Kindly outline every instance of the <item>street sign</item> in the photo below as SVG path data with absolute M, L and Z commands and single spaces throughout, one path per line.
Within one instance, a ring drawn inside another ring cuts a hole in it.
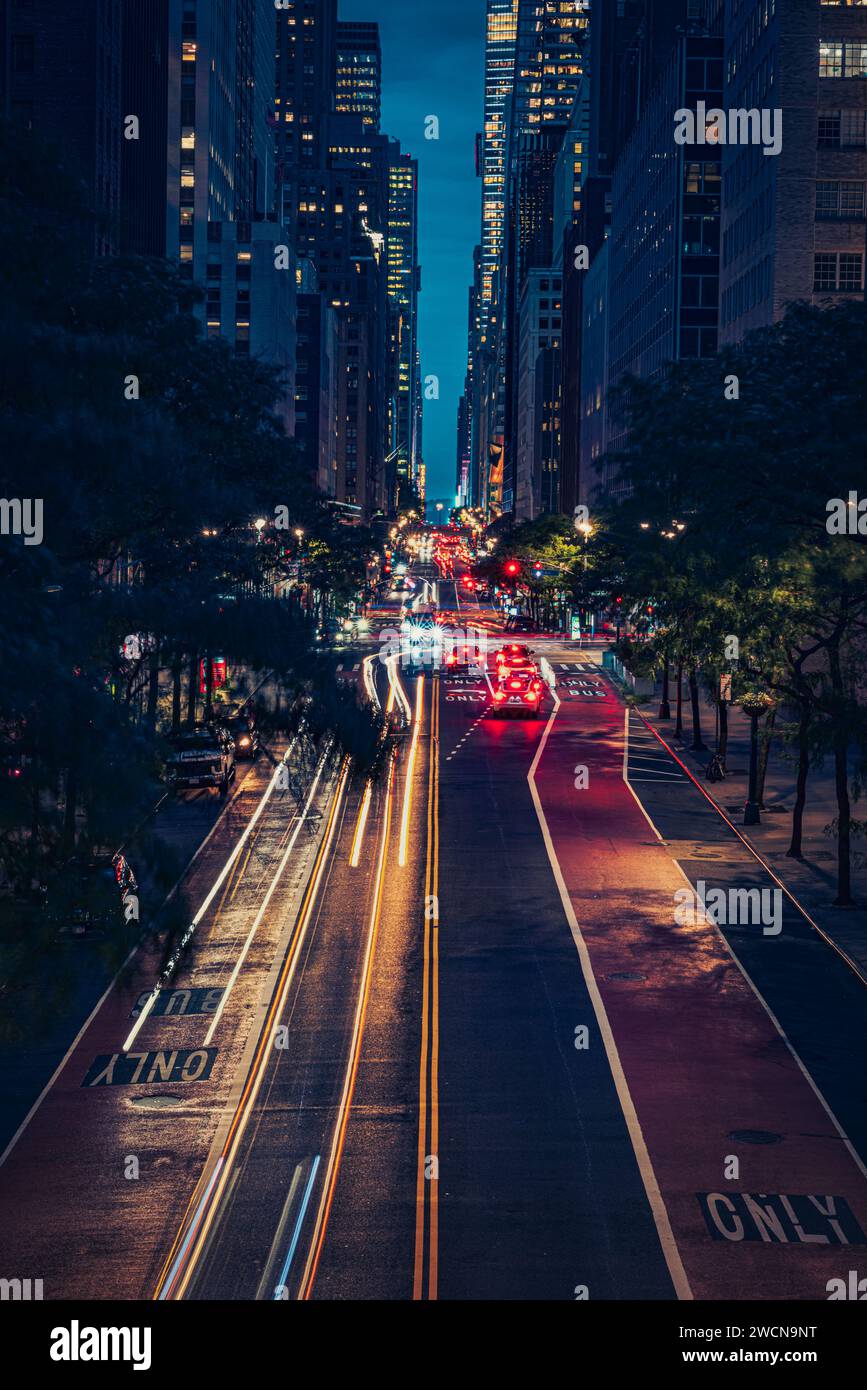
M 227 681 L 227 674 L 226 659 L 222 656 L 213 658 L 211 662 L 212 678 L 212 688 L 215 690 L 226 685 Z M 206 691 L 206 663 L 203 657 L 199 664 L 199 693 L 203 695 Z

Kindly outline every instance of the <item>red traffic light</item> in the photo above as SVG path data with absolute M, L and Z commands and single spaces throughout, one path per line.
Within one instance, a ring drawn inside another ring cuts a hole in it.
M 518 562 L 514 560 L 511 560 L 506 563 L 505 569 L 508 574 L 517 574 L 519 570 Z

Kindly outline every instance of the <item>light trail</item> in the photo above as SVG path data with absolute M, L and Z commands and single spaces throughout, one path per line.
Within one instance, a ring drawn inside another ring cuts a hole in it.
M 274 1301 L 281 1300 L 286 1281 L 297 1247 L 302 1227 L 320 1163 L 320 1155 L 316 1155 L 307 1182 L 287 1255 L 274 1295 Z
M 391 689 L 401 707 L 406 724 L 411 726 L 412 720 L 412 709 L 397 672 L 397 662 L 398 656 L 396 652 L 388 658 L 387 667 Z
M 381 710 L 381 706 L 373 674 L 372 664 L 377 658 L 375 653 L 365 657 L 362 663 L 362 669 L 364 685 L 370 701 L 376 708 Z
M 153 1298 L 158 1301 L 183 1298 L 219 1208 L 248 1123 L 255 1107 L 267 1068 L 277 1020 L 285 1006 L 312 916 L 313 907 L 325 872 L 349 773 L 349 760 L 344 760 L 339 782 L 332 800 L 326 829 L 282 969 L 258 1041 L 255 1054 L 224 1143 L 213 1172 L 188 1226 L 182 1225 L 158 1279 Z
M 415 718 L 405 779 L 403 807 L 400 832 L 398 862 L 400 867 L 405 867 L 407 860 L 409 823 L 413 790 L 413 779 L 417 753 L 418 741 L 423 711 L 424 689 L 424 674 L 420 674 L 417 681 Z
M 300 1302 L 310 1299 L 324 1242 L 335 1190 L 356 1081 L 370 990 L 373 962 L 380 921 L 394 785 L 395 759 L 391 758 L 383 818 L 383 829 L 376 880 L 376 887 L 370 915 L 369 931 L 353 1028 L 353 1038 L 338 1111 L 338 1119 L 309 1252 L 298 1295 Z
M 216 1010 L 204 1041 L 204 1047 L 209 1046 L 226 1004 L 269 904 L 293 851 L 302 827 L 305 822 L 316 793 L 329 754 L 327 750 L 321 758 L 304 807 L 263 900 L 255 917 Z
M 239 838 L 210 890 L 192 920 L 184 938 L 184 943 L 191 936 L 221 888 L 261 816 L 279 781 L 281 768 L 286 766 L 286 762 L 297 740 L 297 735 L 290 744 L 281 761 L 275 768 L 270 781 L 253 815 Z M 123 1054 L 130 1050 L 158 998 L 163 981 L 160 977 L 121 1048 Z
M 367 782 L 365 789 L 358 817 L 349 861 L 351 867 L 358 867 L 362 843 L 372 797 L 372 784 Z
M 438 1177 L 436 1169 L 428 1173 L 428 1158 L 438 1162 L 439 1128 L 438 1104 L 439 996 L 438 962 L 439 893 L 439 690 L 435 688 L 431 708 L 431 745 L 428 784 L 423 970 L 422 1018 L 419 1072 L 419 1129 L 418 1133 L 413 1298 L 420 1301 L 424 1296 L 425 1244 L 426 1207 L 429 1212 L 428 1271 L 428 1299 L 435 1300 L 437 1296 L 438 1244 Z

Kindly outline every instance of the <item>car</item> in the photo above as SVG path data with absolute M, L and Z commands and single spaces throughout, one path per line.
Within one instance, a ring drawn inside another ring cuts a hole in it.
M 538 671 L 533 651 L 525 645 L 511 643 L 506 644 L 495 653 L 494 663 L 498 676 L 501 680 L 513 671 Z
M 485 664 L 484 657 L 480 649 L 478 641 L 459 640 L 444 643 L 444 652 L 442 664 L 445 671 L 452 674 L 461 674 L 473 671 L 483 671 Z
M 222 797 L 227 794 L 229 782 L 236 776 L 235 744 L 231 734 L 224 726 L 214 723 L 204 723 L 175 735 L 170 740 L 172 750 L 166 762 L 165 774 L 167 783 L 172 790 L 214 786 Z
M 443 643 L 442 635 L 438 621 L 438 615 L 431 605 L 419 605 L 418 609 L 412 612 L 401 625 L 401 660 L 403 665 L 411 667 L 439 664 Z
M 493 693 L 493 714 L 498 715 L 511 714 L 526 715 L 535 718 L 539 717 L 544 689 L 544 682 L 535 671 L 515 671 L 500 681 L 497 688 Z
M 260 750 L 260 738 L 255 711 L 250 707 L 245 707 L 226 717 L 224 725 L 234 741 L 236 758 L 256 759 Z
M 139 921 L 138 881 L 128 860 L 119 852 L 112 854 L 95 852 L 91 854 L 75 854 L 63 865 L 44 891 L 44 911 L 60 937 L 102 937 L 113 931 Z

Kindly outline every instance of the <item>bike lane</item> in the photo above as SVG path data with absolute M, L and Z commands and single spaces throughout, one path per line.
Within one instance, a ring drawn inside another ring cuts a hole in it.
M 699 1299 L 824 1299 L 829 1280 L 843 1277 L 865 1252 L 844 1247 L 864 1245 L 867 1228 L 867 1174 L 814 1085 L 732 954 L 721 931 L 705 919 L 680 926 L 675 920 L 676 893 L 688 884 L 624 779 L 624 706 L 601 674 L 554 712 L 529 778 L 551 863 L 595 1005 L 596 1019 L 588 1018 L 591 1048 L 604 1045 L 619 1065 L 693 1296 Z M 781 941 L 780 968 L 800 970 L 797 952 L 789 959 Z

